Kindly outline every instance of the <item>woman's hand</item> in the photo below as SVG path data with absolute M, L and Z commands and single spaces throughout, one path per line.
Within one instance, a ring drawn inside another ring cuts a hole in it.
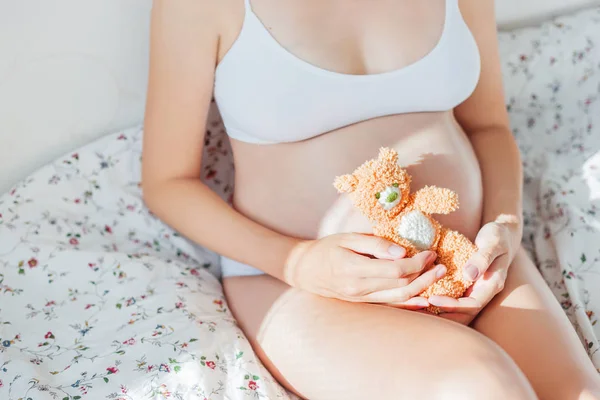
M 492 299 L 496 295 L 503 290 L 509 267 L 518 249 L 521 239 L 521 234 L 517 224 L 512 223 L 492 222 L 483 226 L 476 237 L 475 243 L 478 250 L 467 263 L 464 269 L 465 277 L 476 282 L 465 293 L 465 297 L 457 299 L 443 296 L 433 296 L 428 299 L 429 303 L 440 308 L 442 312 L 440 316 L 466 325 L 470 324 L 478 314 Z
M 445 275 L 447 269 L 442 265 L 427 269 L 436 260 L 436 254 L 430 251 L 422 252 L 411 258 L 405 258 L 406 250 L 379 237 L 354 233 L 330 235 L 321 239 L 301 242 L 292 252 L 285 267 L 284 280 L 292 286 L 323 296 L 353 302 L 377 303 L 415 310 L 429 306 L 428 300 L 417 296 L 426 288 Z

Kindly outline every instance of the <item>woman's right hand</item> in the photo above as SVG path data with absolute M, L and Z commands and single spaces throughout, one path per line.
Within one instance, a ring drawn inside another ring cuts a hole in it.
M 378 303 L 402 308 L 413 309 L 426 308 L 429 304 L 426 299 L 417 296 L 424 290 L 445 275 L 447 269 L 441 265 L 430 268 L 436 258 L 436 253 L 429 251 L 421 252 L 411 258 L 405 258 L 406 250 L 382 238 L 369 235 L 354 233 L 334 234 L 317 240 L 302 241 L 294 248 L 285 267 L 284 280 L 290 285 L 323 296 L 353 302 Z

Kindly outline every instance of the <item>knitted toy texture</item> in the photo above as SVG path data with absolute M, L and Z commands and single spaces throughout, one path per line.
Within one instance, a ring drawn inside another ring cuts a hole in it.
M 448 214 L 458 209 L 458 197 L 452 190 L 430 186 L 425 187 L 412 194 L 410 188 L 411 176 L 398 165 L 398 154 L 394 149 L 382 148 L 377 159 L 367 161 L 351 174 L 340 176 L 335 179 L 334 185 L 340 193 L 348 193 L 354 205 L 374 224 L 373 231 L 376 236 L 380 236 L 405 248 L 409 258 L 421 251 L 429 250 L 437 252 L 438 257 L 435 264 L 443 264 L 447 269 L 447 275 L 425 290 L 421 295 L 426 298 L 433 295 L 441 295 L 457 298 L 461 297 L 472 282 L 465 279 L 462 270 L 469 258 L 476 250 L 476 246 L 462 234 L 445 228 L 430 215 L 435 214 Z M 428 310 L 435 313 L 440 311 L 431 305 Z

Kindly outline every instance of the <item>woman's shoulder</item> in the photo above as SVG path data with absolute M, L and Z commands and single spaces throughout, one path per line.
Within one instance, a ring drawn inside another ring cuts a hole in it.
M 245 13 L 245 0 L 153 0 L 153 21 L 171 25 L 182 25 L 186 27 L 186 31 L 205 39 L 213 37 L 219 40 L 219 60 L 235 40 L 242 27 Z
M 166 19 L 170 22 L 191 23 L 196 23 L 199 29 L 208 28 L 226 28 L 238 19 L 243 19 L 244 13 L 244 0 L 153 0 L 153 11 L 154 15 L 160 15 L 161 19 Z

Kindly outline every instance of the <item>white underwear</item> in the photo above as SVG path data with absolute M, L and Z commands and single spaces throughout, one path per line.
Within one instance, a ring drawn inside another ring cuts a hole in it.
M 222 277 L 224 278 L 234 276 L 249 276 L 260 275 L 264 274 L 264 272 L 256 268 L 250 266 L 228 258 L 221 256 L 221 263 Z

